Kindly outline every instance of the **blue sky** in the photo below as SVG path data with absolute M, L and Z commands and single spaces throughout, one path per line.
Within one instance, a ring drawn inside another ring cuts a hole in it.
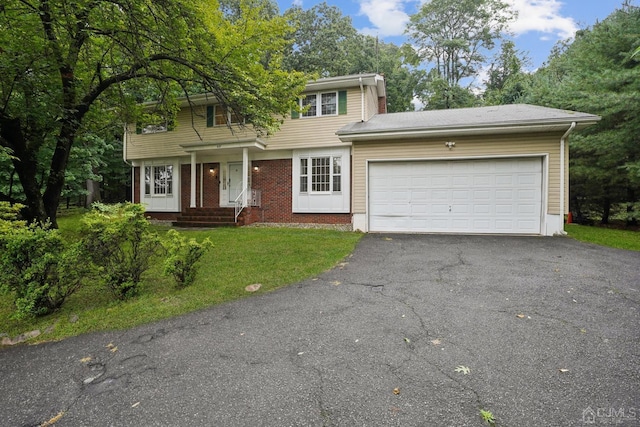
M 539 68 L 547 58 L 556 41 L 572 37 L 576 30 L 588 27 L 605 18 L 622 5 L 623 0 L 506 0 L 520 13 L 517 21 L 512 24 L 511 31 L 515 34 L 513 38 L 518 49 L 527 53 L 532 61 L 531 69 Z M 379 36 L 383 41 L 401 44 L 406 40 L 402 34 L 409 16 L 415 13 L 426 0 L 325 0 L 328 4 L 338 6 L 346 16 L 350 16 L 356 29 L 364 33 Z M 277 0 L 282 13 L 294 4 L 309 9 L 323 0 Z M 633 0 L 631 4 L 638 5 L 639 0 Z

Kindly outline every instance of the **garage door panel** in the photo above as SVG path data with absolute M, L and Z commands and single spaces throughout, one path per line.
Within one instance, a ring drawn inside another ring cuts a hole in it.
M 540 158 L 520 159 L 493 159 L 466 161 L 434 161 L 371 163 L 369 173 L 369 227 L 371 231 L 489 233 L 516 233 L 539 234 L 542 203 L 542 162 Z

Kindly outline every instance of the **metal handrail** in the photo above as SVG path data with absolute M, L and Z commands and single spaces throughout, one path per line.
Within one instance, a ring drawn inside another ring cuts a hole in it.
M 242 210 L 244 209 L 243 198 L 244 194 L 249 190 L 245 188 L 234 201 L 235 215 L 235 222 L 237 222 L 237 219 Z

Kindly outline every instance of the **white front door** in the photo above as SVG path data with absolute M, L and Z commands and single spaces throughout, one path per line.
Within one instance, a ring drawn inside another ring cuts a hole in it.
M 242 169 L 243 171 L 242 162 L 236 163 L 228 163 L 228 175 L 229 179 L 228 184 L 228 203 L 234 203 L 235 201 L 242 192 L 243 182 Z

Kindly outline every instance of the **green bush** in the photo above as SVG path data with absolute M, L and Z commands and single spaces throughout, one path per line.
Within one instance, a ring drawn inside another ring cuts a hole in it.
M 167 232 L 167 239 L 163 242 L 167 255 L 164 265 L 164 271 L 166 275 L 172 275 L 176 282 L 177 287 L 182 288 L 190 285 L 194 282 L 197 272 L 197 263 L 207 250 L 213 246 L 210 240 L 207 237 L 201 244 L 193 238 L 189 239 L 172 229 Z
M 0 233 L 4 233 L 8 232 L 13 229 L 18 228 L 25 227 L 27 222 L 19 220 L 20 210 L 25 206 L 20 204 L 11 204 L 5 201 L 0 201 Z
M 66 246 L 58 231 L 47 226 L 42 227 L 36 224 L 28 226 L 15 226 L 11 229 L 7 228 L 0 232 L 0 290 L 13 293 L 16 310 L 14 317 L 21 318 L 31 315 L 45 315 L 57 310 L 69 296 L 81 287 L 87 263 L 82 261 L 82 252 L 77 245 Z
M 98 268 L 106 286 L 117 299 L 126 299 L 137 294 L 142 274 L 148 269 L 152 257 L 158 253 L 160 247 L 158 235 L 150 230 L 150 224 L 144 216 L 144 209 L 142 205 L 128 203 L 111 205 L 95 203 L 92 211 L 83 217 L 81 230 L 82 238 L 82 247 L 89 255 L 92 261 Z

